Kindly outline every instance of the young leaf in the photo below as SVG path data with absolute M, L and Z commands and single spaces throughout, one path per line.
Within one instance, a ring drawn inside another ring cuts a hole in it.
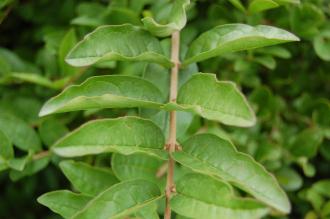
M 272 0 L 254 0 L 249 4 L 248 11 L 253 14 L 256 13 L 270 9 L 274 8 L 279 7 L 279 4 Z
M 80 194 L 77 194 L 70 191 L 64 190 L 57 190 L 59 191 L 55 191 L 44 194 L 37 199 L 38 202 L 52 210 L 52 211 L 61 215 L 64 219 L 70 218 L 78 211 L 84 207 L 91 199 L 91 197 Z
M 167 155 L 163 149 L 165 142 L 161 129 L 149 120 L 136 117 L 121 117 L 123 118 L 97 120 L 87 123 L 69 134 L 57 142 L 52 148 L 55 153 L 61 156 L 67 157 L 71 157 L 110 152 L 115 152 L 127 155 L 135 153 L 144 153 L 164 159 L 166 159 Z
M 192 137 L 183 143 L 183 151 L 177 152 L 173 155 L 175 160 L 183 165 L 188 167 L 197 172 L 200 172 L 214 177 L 218 177 L 233 184 L 238 187 L 254 196 L 254 197 L 279 211 L 286 213 L 290 212 L 290 204 L 287 197 L 276 181 L 274 177 L 248 155 L 238 152 L 231 143 L 211 134 L 200 134 Z
M 36 132 L 29 125 L 19 118 L 9 113 L 5 112 L 0 112 L 0 131 L 2 131 L 14 145 L 23 150 L 26 151 L 30 150 L 37 151 L 41 149 L 41 143 L 39 138 Z
M 187 20 L 186 15 L 186 9 L 189 4 L 190 4 L 190 0 L 177 0 L 173 2 L 171 7 L 171 11 L 168 16 L 168 22 L 167 24 L 163 24 L 159 23 L 156 21 L 151 17 L 146 17 L 142 19 L 142 21 L 146 29 L 152 33 L 154 35 L 161 37 L 165 37 L 171 35 L 173 32 L 181 30 L 185 25 Z
M 94 196 L 98 194 L 118 182 L 118 179 L 114 175 L 108 168 L 94 167 L 82 162 L 68 161 L 63 161 L 59 164 L 62 171 L 76 189 L 82 193 L 86 195 Z
M 191 111 L 205 118 L 218 121 L 228 125 L 240 126 L 244 127 L 254 125 L 256 120 L 254 113 L 242 93 L 237 88 L 234 83 L 225 81 L 217 81 L 217 80 L 214 74 L 204 74 L 196 74 L 182 86 L 178 93 L 177 104 L 178 104 L 177 109 L 184 111 Z
M 198 62 L 207 59 L 217 56 L 232 52 L 254 49 L 267 46 L 299 40 L 295 35 L 286 31 L 275 27 L 262 25 L 255 26 L 255 27 L 243 24 L 227 24 L 218 26 L 206 32 L 199 36 L 196 40 L 192 42 L 185 59 L 182 65 L 186 65 L 194 62 Z
M 87 66 L 98 62 L 105 61 L 121 60 L 122 61 L 145 61 L 158 63 L 166 67 L 170 67 L 173 65 L 168 58 L 164 55 L 158 39 L 152 36 L 150 33 L 130 24 L 125 24 L 121 25 L 115 25 L 101 26 L 87 36 L 72 49 L 66 58 L 66 61 L 73 66 Z
M 160 91 L 151 83 L 143 79 L 129 76 L 110 75 L 108 76 L 98 76 L 90 78 L 80 85 L 71 86 L 58 95 L 49 100 L 42 108 L 39 115 L 42 116 L 54 113 L 64 112 L 96 108 L 118 108 L 141 107 L 148 107 L 157 108 L 162 105 L 163 97 Z
M 175 212 L 186 217 L 200 219 L 198 218 L 217 219 L 219 218 L 224 219 L 233 219 L 239 218 L 250 219 L 261 218 L 267 214 L 268 210 L 264 205 L 252 199 L 235 197 L 232 189 L 228 184 L 205 175 L 195 174 L 187 174 L 178 181 L 176 189 L 177 193 L 171 200 L 171 206 Z
M 121 218 L 125 216 L 128 216 L 136 212 L 142 208 L 154 203 L 162 197 L 161 193 L 158 186 L 148 181 L 142 180 L 135 180 L 133 181 L 127 181 L 117 184 L 113 186 L 101 193 L 90 201 L 85 207 L 72 217 L 72 219 L 82 219 L 99 218 L 97 219 Z

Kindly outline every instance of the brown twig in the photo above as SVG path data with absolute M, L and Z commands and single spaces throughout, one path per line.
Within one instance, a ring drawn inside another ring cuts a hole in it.
M 169 137 L 167 142 L 168 148 L 169 157 L 167 173 L 167 180 L 165 192 L 166 198 L 166 206 L 164 215 L 164 219 L 171 219 L 171 211 L 170 202 L 171 194 L 175 192 L 174 177 L 174 172 L 175 162 L 172 156 L 172 153 L 175 152 L 176 146 L 176 112 L 171 110 L 170 114 L 170 118 Z M 181 32 L 177 31 L 172 34 L 171 40 L 172 45 L 171 50 L 171 60 L 174 64 L 171 70 L 170 93 L 169 102 L 176 102 L 178 85 L 178 75 L 180 62 L 179 61 L 179 53 L 180 37 L 180 33 Z
M 47 151 L 42 151 L 38 153 L 33 155 L 32 159 L 34 160 L 38 160 L 48 156 L 50 155 L 50 151 L 46 150 Z

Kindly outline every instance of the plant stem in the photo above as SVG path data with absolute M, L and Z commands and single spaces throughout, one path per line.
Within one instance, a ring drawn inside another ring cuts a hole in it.
M 50 155 L 50 151 L 46 150 L 47 151 L 42 151 L 38 153 L 33 155 L 32 159 L 34 160 L 38 160 L 48 156 Z
M 176 112 L 171 110 L 170 115 L 169 136 L 167 144 L 168 154 L 169 152 L 169 158 L 167 176 L 167 181 L 165 193 L 166 197 L 166 206 L 164 215 L 164 219 L 171 219 L 171 211 L 170 202 L 171 194 L 175 191 L 174 178 L 174 172 L 175 162 L 171 154 L 175 151 L 176 145 Z M 179 53 L 180 37 L 180 33 L 181 32 L 177 31 L 172 34 L 171 41 L 172 45 L 171 50 L 171 60 L 174 64 L 171 70 L 170 93 L 169 102 L 176 102 L 178 85 L 178 75 L 180 62 L 179 61 Z

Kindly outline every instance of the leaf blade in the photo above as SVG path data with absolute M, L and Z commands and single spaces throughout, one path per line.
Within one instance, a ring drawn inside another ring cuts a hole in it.
M 295 41 L 299 41 L 299 38 L 292 34 L 284 30 L 274 27 L 262 25 L 255 26 L 255 27 L 243 24 L 227 24 L 218 26 L 202 34 L 194 41 L 192 43 L 188 51 L 186 58 L 183 63 L 184 66 L 193 62 L 197 62 L 227 53 L 258 48 L 288 42 Z
M 177 152 L 173 155 L 174 159 L 181 164 L 190 168 L 197 172 L 200 172 L 212 176 L 217 177 L 230 182 L 242 189 L 251 194 L 259 200 L 280 211 L 286 213 L 290 212 L 290 204 L 286 195 L 280 187 L 273 176 L 266 171 L 265 168 L 256 162 L 248 155 L 238 152 L 231 143 L 211 134 L 200 134 L 192 137 L 183 143 L 183 151 Z M 219 158 L 218 154 L 224 155 Z
M 164 159 L 167 159 L 167 155 L 162 149 L 165 143 L 164 137 L 160 128 L 149 120 L 136 117 L 122 117 L 115 119 L 110 119 L 96 120 L 85 124 L 67 135 L 51 147 L 53 151 L 60 156 L 69 157 L 81 156 L 88 155 L 111 152 L 115 152 L 127 155 L 135 153 L 144 153 Z
M 59 191 L 55 191 L 44 194 L 37 199 L 38 202 L 43 205 L 47 207 L 53 211 L 59 214 L 63 217 L 66 218 L 70 218 L 79 210 L 85 205 L 88 203 L 91 198 L 87 196 L 79 194 L 77 194 L 67 190 L 57 190 Z
M 77 190 L 86 195 L 93 196 L 98 194 L 118 182 L 118 180 L 110 170 L 106 168 L 97 167 L 91 166 L 85 163 L 81 162 L 76 162 L 72 160 L 64 161 L 60 162 L 60 167 L 65 176 L 68 178 L 71 183 Z
M 14 145 L 21 149 L 25 151 L 33 150 L 34 151 L 39 151 L 41 148 L 41 142 L 38 135 L 37 134 L 33 128 L 32 128 L 24 121 L 12 114 L 7 112 L 1 112 L 0 115 L 0 129 L 8 138 Z
M 82 210 L 72 217 L 72 219 L 99 218 L 99 219 L 118 218 L 132 214 L 144 207 L 149 205 L 153 203 L 162 197 L 159 188 L 154 184 L 150 182 L 143 180 L 135 180 L 133 181 L 127 181 L 117 184 L 113 186 L 101 193 L 90 201 Z
M 158 40 L 145 31 L 138 27 L 128 24 L 121 25 L 113 25 L 101 26 L 89 34 L 70 51 L 66 58 L 66 62 L 74 66 L 88 66 L 101 61 L 113 61 L 117 60 L 126 61 L 144 61 L 155 62 L 169 68 L 173 65 L 168 58 L 164 55 Z M 129 43 L 131 42 L 136 42 L 133 44 Z
M 181 178 L 177 184 L 177 195 L 175 195 L 171 201 L 171 206 L 176 213 L 191 218 L 202 218 L 215 219 L 219 218 L 226 219 L 238 218 L 251 219 L 260 218 L 266 215 L 268 211 L 265 206 L 255 200 L 247 198 L 242 198 L 234 196 L 232 188 L 227 184 L 221 181 L 216 180 L 208 176 L 197 174 L 188 174 Z
M 227 125 L 241 126 L 243 127 L 255 125 L 256 119 L 254 113 L 243 94 L 237 88 L 234 83 L 225 81 L 218 81 L 214 74 L 209 74 L 196 74 L 182 86 L 178 93 L 177 104 L 174 108 L 184 111 L 191 111 L 205 118 L 221 122 Z M 169 109 L 172 106 L 168 104 Z
M 140 107 L 144 106 L 156 108 L 160 106 L 163 100 L 161 92 L 152 84 L 146 80 L 130 76 L 111 75 L 107 76 L 96 76 L 88 79 L 80 85 L 71 86 L 63 91 L 63 92 L 47 101 L 38 115 L 43 116 L 55 113 L 96 108 L 119 108 Z

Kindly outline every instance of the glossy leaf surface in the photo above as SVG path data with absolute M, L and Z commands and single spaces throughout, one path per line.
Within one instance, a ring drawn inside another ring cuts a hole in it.
M 143 180 L 136 180 L 132 181 L 128 181 L 117 184 L 113 186 L 101 193 L 90 201 L 85 207 L 72 217 L 72 219 L 85 219 L 96 218 L 100 219 L 119 218 L 130 215 L 136 212 L 142 208 L 156 202 L 162 196 L 158 187 L 154 184 L 150 182 Z
M 245 154 L 238 152 L 231 143 L 216 136 L 211 134 L 200 134 L 192 137 L 183 143 L 183 151 L 174 153 L 174 159 L 183 165 L 197 172 L 200 172 L 214 177 L 218 177 L 233 184 L 249 193 L 259 200 L 284 213 L 288 213 L 290 210 L 290 204 L 286 195 L 280 187 L 273 176 L 269 173 L 258 163 L 249 156 Z
M 146 61 L 158 63 L 167 67 L 171 67 L 172 65 L 169 59 L 164 55 L 158 39 L 154 37 L 148 32 L 130 24 L 125 24 L 121 25 L 117 25 L 101 26 L 91 33 L 89 34 L 73 48 L 67 56 L 65 61 L 74 66 L 88 66 L 98 62 L 119 60 L 124 61 Z
M 59 214 L 64 218 L 70 218 L 79 210 L 88 203 L 88 201 L 92 198 L 84 195 L 78 194 L 77 194 L 67 190 L 57 190 L 59 191 L 55 191 L 44 194 L 38 198 L 38 202 L 43 205 L 48 207 L 49 208 L 53 211 Z
M 225 219 L 232 219 L 236 218 L 247 219 L 251 219 L 260 218 L 267 214 L 268 210 L 265 206 L 253 199 L 235 197 L 232 189 L 229 185 L 221 181 L 216 180 L 208 176 L 197 174 L 187 174 L 177 182 L 177 193 L 171 201 L 171 205 L 174 211 L 179 214 L 190 218 Z
M 60 156 L 71 157 L 110 152 L 115 152 L 127 155 L 135 153 L 144 153 L 166 159 L 167 156 L 165 151 L 162 150 L 165 143 L 164 137 L 159 127 L 158 127 L 149 120 L 142 119 L 137 117 L 121 117 L 123 118 L 97 120 L 85 124 L 79 128 L 67 135 L 56 143 L 51 149 Z
M 110 75 L 112 76 L 99 76 L 93 77 L 87 80 L 80 85 L 71 86 L 58 95 L 49 100 L 43 107 L 40 112 L 40 116 L 42 116 L 54 113 L 97 108 L 118 108 L 141 107 L 153 107 L 153 108 L 161 106 L 163 99 L 162 95 L 158 88 L 146 80 L 134 77 L 128 76 Z
M 154 157 L 143 154 L 134 154 L 126 156 L 119 154 L 114 154 L 112 158 L 112 166 L 113 170 L 116 175 L 121 181 L 137 179 L 144 179 L 153 182 L 157 184 L 159 179 L 157 177 L 157 172 L 163 163 L 163 161 Z
M 218 26 L 202 34 L 194 41 L 192 43 L 188 51 L 186 58 L 182 64 L 186 65 L 190 63 L 197 62 L 217 56 L 232 52 L 254 49 L 262 47 L 274 45 L 299 40 L 296 36 L 284 30 L 275 27 L 262 25 L 255 26 L 255 27 L 244 24 L 227 24 Z
M 82 162 L 66 161 L 60 162 L 60 167 L 62 171 L 76 189 L 82 193 L 90 196 L 94 196 L 98 194 L 118 182 L 118 179 L 114 175 L 108 168 L 94 167 Z
M 254 114 L 243 94 L 238 89 L 234 83 L 226 81 L 218 81 L 214 74 L 207 74 L 196 74 L 182 86 L 179 91 L 177 101 L 179 110 L 187 111 L 191 111 L 205 118 L 218 121 L 227 125 L 240 126 L 250 126 L 254 125 L 256 119 Z

